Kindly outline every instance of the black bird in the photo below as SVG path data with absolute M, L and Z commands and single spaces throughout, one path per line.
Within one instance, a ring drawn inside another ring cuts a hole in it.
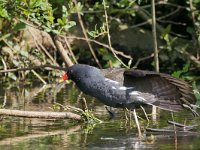
M 81 64 L 75 64 L 67 69 L 66 73 L 63 77 L 64 80 L 70 79 L 74 81 L 80 90 L 87 94 L 96 98 L 106 105 L 118 108 L 118 107 L 125 108 L 132 110 L 142 105 L 153 105 L 157 106 L 162 109 L 170 111 L 179 111 L 185 108 L 192 110 L 193 114 L 198 115 L 193 108 L 196 102 L 196 100 L 191 86 L 186 82 L 182 80 L 178 79 L 166 74 L 150 71 L 136 70 L 132 69 L 128 70 L 122 68 L 98 69 L 92 66 Z

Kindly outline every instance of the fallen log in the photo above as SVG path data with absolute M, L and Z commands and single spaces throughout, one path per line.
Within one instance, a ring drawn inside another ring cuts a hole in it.
M 78 120 L 78 121 L 82 120 L 82 119 L 81 115 L 76 114 L 71 112 L 46 112 L 32 111 L 28 111 L 16 110 L 4 109 L 0 109 L 0 115 L 2 115 L 18 117 L 34 118 L 51 119 L 71 119 Z

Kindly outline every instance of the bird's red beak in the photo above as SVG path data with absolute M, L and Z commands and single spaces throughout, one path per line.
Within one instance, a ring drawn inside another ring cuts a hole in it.
M 66 72 L 64 75 L 63 73 L 63 77 L 62 75 L 59 81 L 60 82 L 62 82 L 68 80 L 68 76 Z
M 68 76 L 66 72 L 62 77 L 62 79 L 65 80 L 63 81 L 68 80 Z

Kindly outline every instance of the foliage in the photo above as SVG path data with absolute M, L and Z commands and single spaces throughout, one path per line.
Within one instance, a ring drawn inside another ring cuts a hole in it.
M 183 73 L 187 73 L 189 69 L 190 64 L 186 64 L 183 68 L 184 69 L 173 72 L 172 76 L 177 77 L 175 78 L 180 78 Z
M 10 21 L 15 21 L 16 19 L 17 23 L 12 25 L 15 32 L 16 31 L 22 29 L 26 27 L 26 22 L 23 20 L 27 20 L 31 22 L 32 22 L 40 27 L 42 27 L 43 30 L 47 32 L 52 32 L 56 34 L 60 34 L 63 30 L 66 31 L 70 28 L 75 25 L 75 21 L 70 21 L 68 20 L 69 14 L 67 8 L 64 6 L 62 6 L 62 16 L 61 18 L 57 18 L 57 22 L 55 22 L 54 11 L 50 3 L 46 0 L 32 0 L 28 1 L 20 0 L 12 0 L 8 1 L 4 0 L 1 0 L 1 4 L 0 7 L 1 9 L 0 16 Z M 73 7 L 69 5 L 71 9 Z M 12 9 L 12 11 L 8 10 Z M 13 6 L 12 7 L 12 8 L 9 7 Z
M 11 68 L 14 66 L 19 67 L 17 68 L 28 66 L 34 61 L 42 62 L 44 63 L 49 61 L 41 50 L 37 48 L 24 46 L 24 42 L 29 42 L 27 41 L 23 41 L 25 37 L 19 35 L 24 33 L 21 32 L 31 27 L 35 27 L 49 33 L 58 35 L 64 33 L 76 24 L 75 22 L 68 19 L 69 17 L 70 11 L 74 10 L 74 6 L 70 2 L 68 6 L 69 10 L 63 5 L 60 13 L 60 17 L 55 18 L 54 13 L 57 8 L 53 8 L 51 4 L 46 0 L 32 0 L 28 1 L 22 0 L 0 0 L 0 22 L 1 26 L 0 27 L 1 31 L 0 34 L 1 38 L 0 43 L 0 47 L 4 50 L 0 52 L 2 54 L 1 58 L 2 64 L 1 68 Z M 14 80 L 18 80 L 16 74 L 12 73 L 8 73 L 8 77 Z M 21 74 L 23 77 L 31 71 L 26 72 Z M 34 59 L 31 62 L 30 57 Z
M 195 96 L 198 102 L 199 103 L 200 103 L 200 94 L 199 90 L 196 85 L 196 82 L 193 82 L 193 87 Z M 200 104 L 198 104 L 198 105 L 199 105 Z
M 83 1 L 61 0 L 57 1 L 49 0 L 0 0 L 0 36 L 1 60 L 0 69 L 6 68 L 23 67 L 36 64 L 29 58 L 32 57 L 40 62 L 48 63 L 52 63 L 52 61 L 45 52 L 37 47 L 23 46 L 23 42 L 28 43 L 22 36 L 23 32 L 31 27 L 47 32 L 54 38 L 55 35 L 68 35 L 68 32 L 78 38 L 82 34 L 82 30 L 85 30 L 92 40 L 109 45 L 106 47 L 91 42 L 93 48 L 97 58 L 92 54 L 87 45 L 88 41 L 85 39 L 85 45 L 78 40 L 74 40 L 70 43 L 71 51 L 75 54 L 75 58 L 81 63 L 88 63 L 96 66 L 95 60 L 98 59 L 103 67 L 118 67 L 122 66 L 119 59 L 130 67 L 134 65 L 138 59 L 142 60 L 137 67 L 144 69 L 148 69 L 152 68 L 153 60 L 151 56 L 147 59 L 142 58 L 147 57 L 152 53 L 152 45 L 150 45 L 152 39 L 147 36 L 149 32 L 151 35 L 151 24 L 147 21 L 151 19 L 151 5 L 150 1 L 142 0 L 125 0 L 103 1 L 107 4 L 104 6 L 102 1 Z M 200 40 L 200 11 L 199 13 L 200 0 L 188 1 L 184 1 L 171 2 L 167 1 L 162 3 L 156 2 L 157 31 L 159 47 L 159 55 L 161 70 L 167 70 L 174 73 L 174 70 L 181 70 L 176 72 L 176 76 L 180 76 L 183 73 L 190 71 L 190 67 L 198 67 L 199 58 Z M 54 58 L 56 63 L 61 64 L 60 54 L 54 50 L 46 48 L 49 53 Z M 10 73 L 6 75 L 16 81 L 19 77 L 25 77 L 29 72 L 23 73 Z M 134 59 L 128 59 L 120 55 L 116 54 L 119 58 L 118 60 L 111 49 L 113 48 L 130 56 Z M 142 31 L 140 35 L 146 35 L 141 38 L 137 35 L 128 35 L 135 30 Z M 84 27 L 80 29 L 80 26 L 75 26 L 78 21 L 79 25 L 82 20 Z M 77 16 L 77 11 L 81 16 L 81 20 Z M 185 68 L 182 70 L 185 64 L 191 64 Z M 110 44 L 108 38 L 111 38 Z M 114 40 L 118 38 L 120 40 Z M 65 44 L 63 47 L 66 48 Z M 180 15 L 184 13 L 185 15 Z M 143 38 L 148 37 L 147 39 Z

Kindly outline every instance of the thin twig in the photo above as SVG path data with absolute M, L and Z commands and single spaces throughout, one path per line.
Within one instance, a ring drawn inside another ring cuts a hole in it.
M 38 44 L 43 51 L 50 59 L 53 63 L 54 64 L 58 65 L 58 64 L 51 55 L 41 43 L 42 42 L 38 41 L 37 37 L 35 35 L 32 31 L 33 30 L 28 29 L 32 36 L 37 46 Z
M 109 29 L 108 21 L 108 17 L 107 13 L 106 4 L 105 0 L 103 0 L 103 2 L 105 17 L 106 25 L 107 35 L 109 48 L 113 54 L 116 59 L 125 67 L 128 68 L 128 67 L 116 54 L 113 50 L 111 42 L 110 34 Z
M 194 38 L 194 44 L 196 47 L 196 58 L 199 59 L 200 57 L 200 45 L 198 41 L 198 33 L 199 35 L 198 30 L 195 24 L 196 24 L 195 14 L 194 11 L 195 9 L 193 5 L 193 1 L 191 0 L 189 0 L 191 14 L 192 16 L 193 25 L 195 30 L 195 33 L 193 34 Z
M 195 63 L 197 67 L 200 67 L 200 60 L 194 56 L 189 53 L 185 51 L 181 53 L 186 56 L 192 61 L 194 62 L 192 63 Z
M 157 42 L 156 27 L 156 21 L 155 6 L 155 0 L 151 0 L 152 14 L 152 28 L 153 42 L 154 58 L 155 68 L 156 72 L 159 72 L 159 62 L 158 53 Z M 157 108 L 156 106 L 152 106 L 152 119 L 155 120 L 156 120 Z
M 154 57 L 154 53 L 153 53 L 148 56 L 143 57 L 138 59 L 133 68 L 137 68 L 137 67 L 141 61 L 143 61 L 151 58 Z
M 161 20 L 171 16 L 175 14 L 179 11 L 180 11 L 180 10 L 179 6 L 178 8 L 170 13 L 167 14 L 167 15 L 159 17 L 158 19 Z
M 75 3 L 77 11 L 78 19 L 81 27 L 84 35 L 85 37 L 90 50 L 90 51 L 94 58 L 99 67 L 102 68 L 102 67 L 95 53 L 93 48 L 92 47 L 91 43 L 90 42 L 88 39 L 89 39 L 86 31 L 84 25 L 83 21 L 82 21 L 80 13 L 77 7 L 79 7 L 77 5 L 77 1 L 75 0 L 72 1 Z
M 72 57 L 74 62 L 77 64 L 78 63 L 74 54 L 70 45 L 70 44 L 66 38 L 65 36 L 64 38 L 65 42 Z
M 67 69 L 62 67 L 50 65 L 51 64 L 46 64 L 44 65 L 36 66 L 24 68 L 17 68 L 4 70 L 0 70 L 0 73 L 15 72 L 21 71 L 32 70 L 44 68 L 49 68 L 56 69 L 64 71 L 68 70 Z
M 179 5 L 172 3 L 167 2 L 169 1 L 157 1 L 159 2 L 155 3 L 156 7 L 158 5 L 167 5 L 171 7 L 174 7 L 183 9 L 187 9 L 187 7 Z M 138 8 L 137 5 L 134 5 L 133 9 L 132 7 L 121 9 L 122 8 L 118 9 L 114 8 L 111 10 L 111 13 L 125 12 L 128 11 L 137 11 Z M 85 14 L 98 13 L 102 13 L 105 11 L 101 10 L 94 10 L 96 11 L 92 10 L 84 10 L 81 12 Z M 149 3 L 148 5 L 140 6 L 140 8 L 145 9 L 149 9 L 151 6 Z
M 120 55 L 125 58 L 130 59 L 131 59 L 133 58 L 129 55 L 127 55 L 120 51 L 118 51 L 108 45 L 95 40 L 89 39 L 87 40 L 94 43 L 95 43 L 108 49 L 112 51 L 111 52 L 113 51 L 115 54 Z M 75 39 L 82 40 L 86 41 L 86 39 L 82 37 L 68 36 L 65 38 Z
M 159 62 L 158 55 L 157 42 L 156 27 L 156 21 L 155 6 L 155 1 L 154 0 L 150 1 L 153 3 L 151 3 L 152 7 L 152 27 L 153 41 L 154 56 L 155 68 L 155 69 L 158 73 L 159 71 Z
M 1 60 L 3 64 L 4 70 L 7 70 L 7 66 L 3 57 L 2 56 Z M 5 74 L 6 76 L 6 73 Z
M 147 114 L 143 106 L 140 105 L 140 107 L 143 111 L 148 122 L 149 122 L 149 119 Z
M 47 83 L 38 73 L 33 70 L 31 70 L 36 77 L 41 81 L 42 81 L 43 84 L 47 84 Z

